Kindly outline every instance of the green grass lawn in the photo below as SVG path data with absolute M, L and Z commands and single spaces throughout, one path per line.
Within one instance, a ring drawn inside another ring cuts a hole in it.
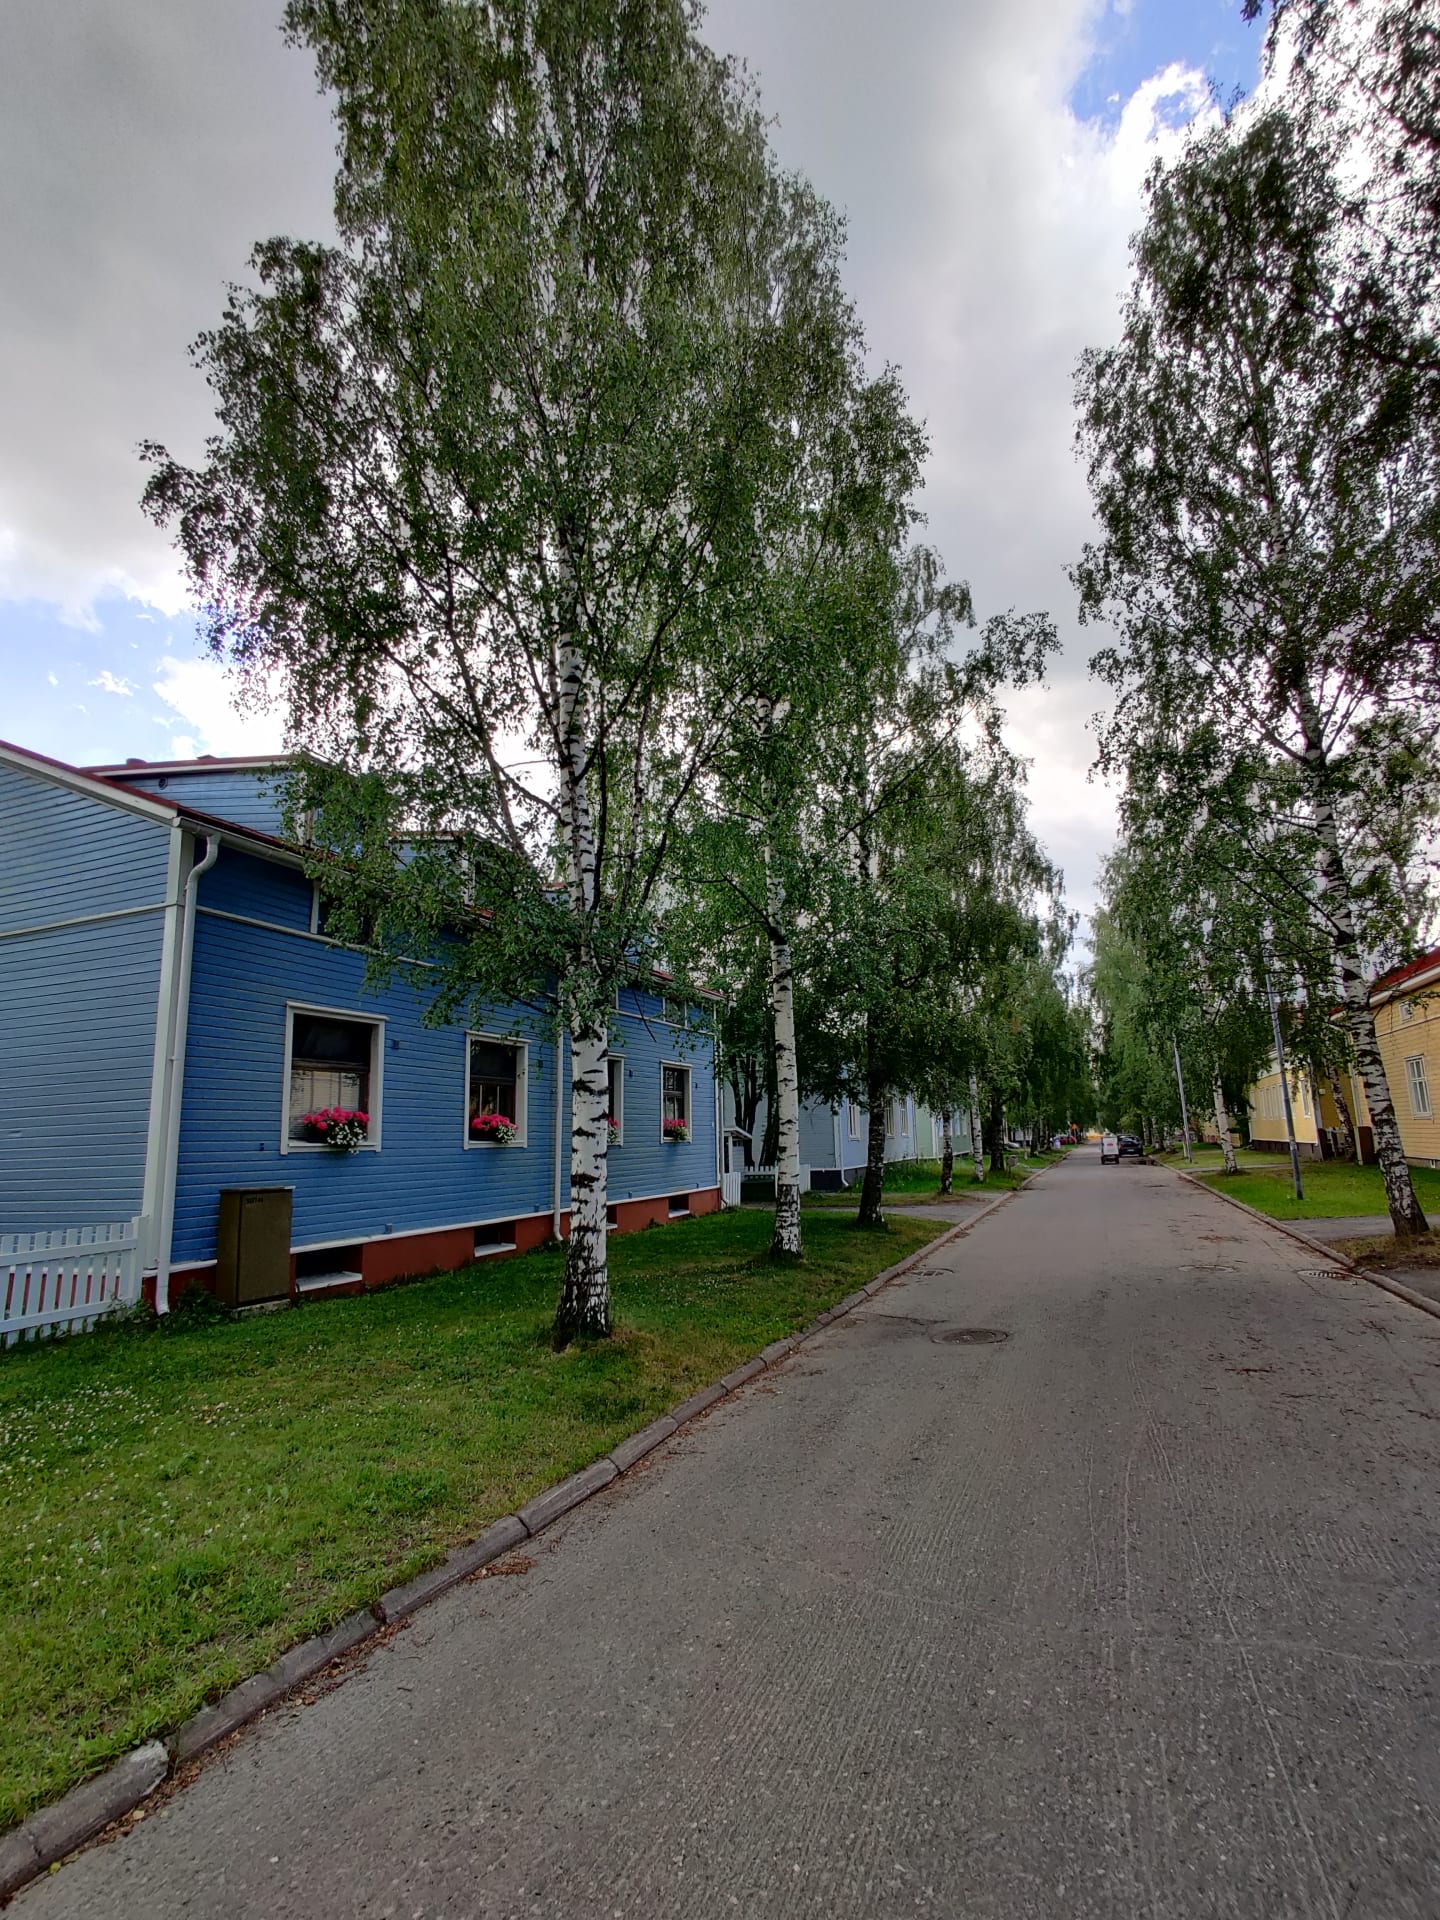
M 1291 1186 L 1289 1158 L 1242 1156 L 1243 1171 L 1234 1177 L 1196 1167 L 1202 1179 L 1274 1218 L 1288 1220 L 1387 1214 L 1387 1207 L 1379 1167 L 1359 1167 L 1349 1162 L 1302 1162 L 1303 1201 L 1296 1202 Z M 1431 1217 L 1440 1218 L 1440 1173 L 1424 1169 L 1412 1169 L 1412 1179 L 1421 1205 Z M 1219 1168 L 1218 1152 L 1210 1160 L 1211 1167 Z
M 561 1257 L 548 1251 L 377 1293 L 242 1319 L 175 1316 L 165 1328 L 136 1323 L 0 1354 L 0 1829 L 137 1743 L 172 1726 L 300 1638 L 329 1626 L 612 1445 L 935 1236 L 944 1223 L 899 1218 L 882 1234 L 859 1234 L 841 1217 L 807 1220 L 805 1263 L 774 1267 L 762 1257 L 772 1226 L 765 1213 L 735 1212 L 614 1238 L 611 1252 L 616 1338 L 556 1355 L 548 1343 Z
M 1013 1190 L 1029 1176 L 1062 1159 L 1065 1151 L 1046 1150 L 1033 1156 L 1017 1158 L 1013 1167 L 999 1176 L 987 1169 L 984 1182 L 975 1182 L 971 1159 L 956 1156 L 953 1175 L 954 1195 L 977 1196 Z M 893 1163 L 887 1166 L 884 1189 L 885 1199 L 909 1205 L 937 1203 L 948 1197 L 939 1193 L 940 1163 L 936 1161 Z M 858 1205 L 860 1189 L 858 1179 L 855 1186 L 843 1192 L 813 1192 L 802 1197 L 802 1208 L 821 1210 L 854 1210 Z

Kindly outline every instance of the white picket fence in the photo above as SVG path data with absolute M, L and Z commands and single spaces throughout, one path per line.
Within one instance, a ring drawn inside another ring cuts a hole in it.
M 722 1206 L 736 1209 L 741 1203 L 741 1187 L 742 1173 L 738 1169 L 722 1172 L 721 1178 Z
M 773 1179 L 777 1176 L 777 1167 L 772 1165 L 750 1167 L 730 1175 L 723 1175 L 722 1180 L 726 1182 L 734 1179 L 736 1196 L 733 1202 L 728 1199 L 729 1187 L 722 1189 L 726 1204 L 739 1204 L 740 1180 Z M 799 1175 L 799 1188 L 802 1194 L 811 1190 L 811 1167 L 801 1164 Z
M 105 1314 L 139 1299 L 141 1278 L 139 1256 L 140 1220 L 39 1233 L 0 1235 L 0 1345 L 11 1346 L 19 1339 L 87 1329 Z

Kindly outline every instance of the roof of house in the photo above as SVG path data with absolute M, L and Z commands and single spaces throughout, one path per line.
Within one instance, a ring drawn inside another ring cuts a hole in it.
M 1426 976 L 1440 971 L 1440 947 L 1436 947 L 1408 962 L 1378 977 L 1372 986 L 1372 996 L 1394 997 L 1400 988 L 1418 986 Z
M 129 760 L 115 768 L 80 768 L 0 738 L 0 756 L 11 756 L 49 774 L 62 784 L 155 817 L 174 816 L 233 839 L 253 843 L 257 852 L 291 865 L 304 865 L 306 855 L 294 843 L 182 803 L 169 795 L 153 793 L 127 785 L 119 776 L 127 772 L 175 771 L 203 767 L 253 768 L 257 770 L 290 763 L 293 756 L 278 756 L 268 759 L 221 759 L 205 756 L 193 761 L 158 763 Z M 705 999 L 721 1002 L 726 996 L 717 990 L 698 985 L 688 990 Z M 674 983 L 672 975 L 653 965 L 649 976 L 661 986 Z
M 215 769 L 242 770 L 266 770 L 294 765 L 299 757 L 285 752 L 262 756 L 229 756 L 200 755 L 190 759 L 162 761 L 148 761 L 138 758 L 128 758 L 122 763 L 91 766 L 77 770 L 96 777 L 111 778 L 142 774 L 162 773 L 166 774 Z

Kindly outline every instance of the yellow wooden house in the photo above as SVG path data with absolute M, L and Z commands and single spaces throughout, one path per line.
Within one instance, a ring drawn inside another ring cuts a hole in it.
M 1439 947 L 1377 978 L 1371 991 L 1378 1041 L 1407 1159 L 1414 1165 L 1433 1167 L 1440 1163 L 1440 951 Z M 1330 1157 L 1337 1149 L 1338 1116 L 1328 1085 L 1312 1085 L 1308 1074 L 1292 1067 L 1290 1075 L 1296 1142 L 1307 1157 Z M 1251 1141 L 1259 1149 L 1287 1150 L 1280 1079 L 1272 1061 L 1271 1070 L 1249 1088 Z M 1341 1081 L 1351 1116 L 1358 1128 L 1363 1160 L 1374 1158 L 1369 1112 L 1358 1075 L 1349 1072 Z

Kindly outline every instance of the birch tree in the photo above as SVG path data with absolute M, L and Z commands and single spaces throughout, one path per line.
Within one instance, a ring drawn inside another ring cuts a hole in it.
M 901 636 L 888 618 L 905 539 L 918 517 L 912 505 L 926 444 L 892 372 L 867 382 L 856 358 L 855 381 L 833 409 L 826 432 L 815 434 L 807 458 L 806 511 L 774 529 L 755 594 L 755 643 L 768 663 L 763 692 L 736 719 L 726 751 L 717 759 L 699 795 L 703 817 L 692 835 L 691 883 L 715 916 L 751 927 L 765 943 L 771 1062 L 769 1077 L 776 1172 L 775 1257 L 801 1257 L 800 1120 L 802 1071 L 797 1030 L 798 949 L 825 941 L 845 846 L 856 818 L 856 798 L 834 776 L 836 761 L 857 729 L 883 728 L 919 661 L 941 659 L 956 621 L 969 615 L 968 593 L 934 579 L 916 598 L 911 629 Z
M 1412 401 L 1413 383 L 1369 354 L 1338 315 L 1348 267 L 1346 213 L 1332 155 L 1282 110 L 1238 118 L 1196 140 L 1175 167 L 1153 173 L 1121 345 L 1085 355 L 1078 378 L 1079 436 L 1101 534 L 1074 571 L 1084 618 L 1109 620 L 1121 637 L 1092 663 L 1117 696 L 1102 735 L 1101 765 L 1126 779 L 1134 804 L 1189 809 L 1222 833 L 1256 889 L 1282 890 L 1324 934 L 1370 1112 L 1390 1211 L 1398 1233 L 1423 1230 L 1369 1007 L 1369 977 L 1400 931 L 1395 903 L 1415 886 L 1436 789 L 1435 741 L 1440 705 L 1435 663 L 1440 621 L 1440 515 L 1436 447 Z
M 493 950 L 518 986 L 556 992 L 571 1059 L 570 1232 L 555 1337 L 604 1336 L 611 1326 L 606 1252 L 607 1020 L 617 986 L 652 948 L 674 823 L 738 712 L 755 697 L 746 605 L 768 527 L 789 513 L 812 398 L 848 371 L 853 320 L 838 288 L 839 223 L 805 185 L 776 171 L 750 84 L 697 39 L 698 7 L 683 0 L 290 0 L 285 25 L 336 102 L 338 247 L 268 240 L 195 355 L 215 394 L 220 429 L 195 469 L 152 446 L 147 506 L 177 529 L 215 649 L 284 700 L 292 743 L 404 796 L 387 804 L 412 841 L 474 848 L 471 904 L 511 931 Z

